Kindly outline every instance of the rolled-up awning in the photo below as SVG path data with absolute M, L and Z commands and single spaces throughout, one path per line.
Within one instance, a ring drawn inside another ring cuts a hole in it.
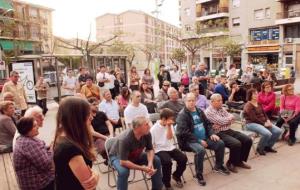
M 12 3 L 11 0 L 0 0 L 0 7 L 1 9 L 10 10 L 8 9 L 13 9 Z

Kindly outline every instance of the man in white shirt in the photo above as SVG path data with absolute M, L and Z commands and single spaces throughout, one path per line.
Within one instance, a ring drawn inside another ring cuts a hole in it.
M 132 94 L 131 100 L 131 104 L 130 104 L 125 108 L 124 113 L 125 123 L 127 127 L 131 127 L 132 120 L 136 118 L 137 117 L 142 116 L 147 118 L 148 120 L 149 118 L 149 116 L 148 111 L 145 105 L 141 104 L 141 93 L 138 91 L 133 91 Z
M 152 141 L 155 153 L 160 159 L 162 164 L 162 171 L 163 175 L 162 180 L 166 190 L 172 190 L 171 184 L 172 160 L 173 158 L 177 163 L 176 171 L 172 174 L 172 178 L 175 180 L 177 187 L 182 188 L 183 184 L 181 180 L 182 175 L 186 168 L 187 158 L 185 154 L 184 154 L 174 146 L 173 141 L 174 132 L 173 128 L 174 120 L 174 112 L 167 108 L 163 108 L 160 113 L 160 120 L 157 121 L 150 130 L 152 138 Z
M 64 78 L 63 83 L 63 89 L 65 89 L 65 95 L 69 95 L 71 96 L 75 94 L 76 87 L 77 81 L 75 77 L 74 78 L 72 70 L 68 70 L 67 77 Z
M 109 90 L 105 89 L 103 93 L 104 100 L 100 103 L 99 107 L 99 111 L 100 111 L 104 112 L 107 116 L 109 120 L 112 124 L 114 128 L 114 132 L 116 128 L 121 128 L 122 126 L 119 113 L 119 107 L 118 103 L 114 100 L 113 101 L 111 93 Z
M 173 69 L 174 70 L 170 71 L 171 82 L 171 86 L 175 88 L 177 91 L 178 89 L 178 85 L 181 81 L 181 74 L 177 65 L 174 65 Z

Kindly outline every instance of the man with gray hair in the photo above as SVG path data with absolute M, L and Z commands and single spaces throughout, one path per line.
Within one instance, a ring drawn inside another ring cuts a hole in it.
M 222 96 L 219 94 L 213 94 L 211 97 L 211 106 L 208 107 L 205 112 L 207 118 L 213 125 L 213 129 L 216 134 L 224 141 L 226 148 L 227 146 L 230 150 L 229 160 L 227 161 L 226 165 L 229 170 L 235 173 L 239 172 L 236 167 L 247 169 L 252 168 L 248 164 L 244 163 L 247 161 L 252 144 L 252 139 L 244 134 L 234 130 L 230 129 L 230 125 L 234 122 L 234 116 L 226 111 L 222 106 Z
M 27 99 L 25 91 L 23 85 L 18 82 L 18 81 L 20 77 L 18 72 L 16 71 L 11 71 L 10 74 L 10 81 L 6 82 L 3 87 L 2 92 L 3 93 L 7 92 L 11 92 L 14 96 L 14 98 L 15 106 L 17 110 L 21 110 L 21 115 L 23 116 L 27 108 Z
M 179 99 L 177 90 L 173 87 L 170 87 L 167 92 L 169 97 L 169 100 L 163 103 L 162 104 L 159 108 L 159 110 L 161 110 L 165 108 L 168 108 L 174 111 L 174 118 L 178 117 L 177 116 L 177 115 L 184 106 L 184 102 L 180 99 Z
M 140 116 L 132 119 L 132 127 L 124 131 L 116 137 L 114 139 L 112 143 L 108 150 L 111 163 L 118 173 L 117 184 L 117 189 L 128 190 L 128 178 L 130 173 L 130 169 L 133 169 L 143 171 L 151 177 L 152 185 L 152 189 L 161 190 L 163 185 L 162 183 L 161 164 L 160 160 L 156 155 L 155 157 L 150 130 L 149 120 L 146 117 Z M 143 152 L 145 148 L 146 152 Z
M 43 123 L 44 119 L 43 110 L 38 106 L 33 106 L 26 110 L 25 115 L 24 113 L 24 117 L 33 117 L 36 122 L 37 122 L 37 126 L 39 127 L 43 127 Z M 16 142 L 16 140 L 20 135 L 17 130 L 14 136 L 13 143 L 13 149 L 14 147 L 14 146 Z
M 198 80 L 201 85 L 200 94 L 205 95 L 206 95 L 206 91 L 208 87 L 208 82 L 209 78 L 208 71 L 206 69 L 206 65 L 204 63 L 200 63 L 199 66 L 199 70 L 196 71 L 195 76 L 199 77 L 198 78 Z

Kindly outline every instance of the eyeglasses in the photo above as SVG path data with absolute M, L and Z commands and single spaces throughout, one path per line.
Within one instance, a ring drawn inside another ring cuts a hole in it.
M 139 95 L 137 96 L 136 97 L 136 98 L 140 98 L 142 96 Z

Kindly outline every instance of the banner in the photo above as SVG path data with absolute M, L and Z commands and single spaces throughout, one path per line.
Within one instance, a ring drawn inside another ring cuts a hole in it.
M 16 63 L 12 63 L 12 70 L 16 71 L 18 72 L 20 77 L 19 80 L 20 83 L 23 84 L 27 98 L 27 102 L 30 103 L 36 103 L 36 94 L 34 88 L 35 84 L 34 77 L 34 73 L 33 62 L 18 62 Z

